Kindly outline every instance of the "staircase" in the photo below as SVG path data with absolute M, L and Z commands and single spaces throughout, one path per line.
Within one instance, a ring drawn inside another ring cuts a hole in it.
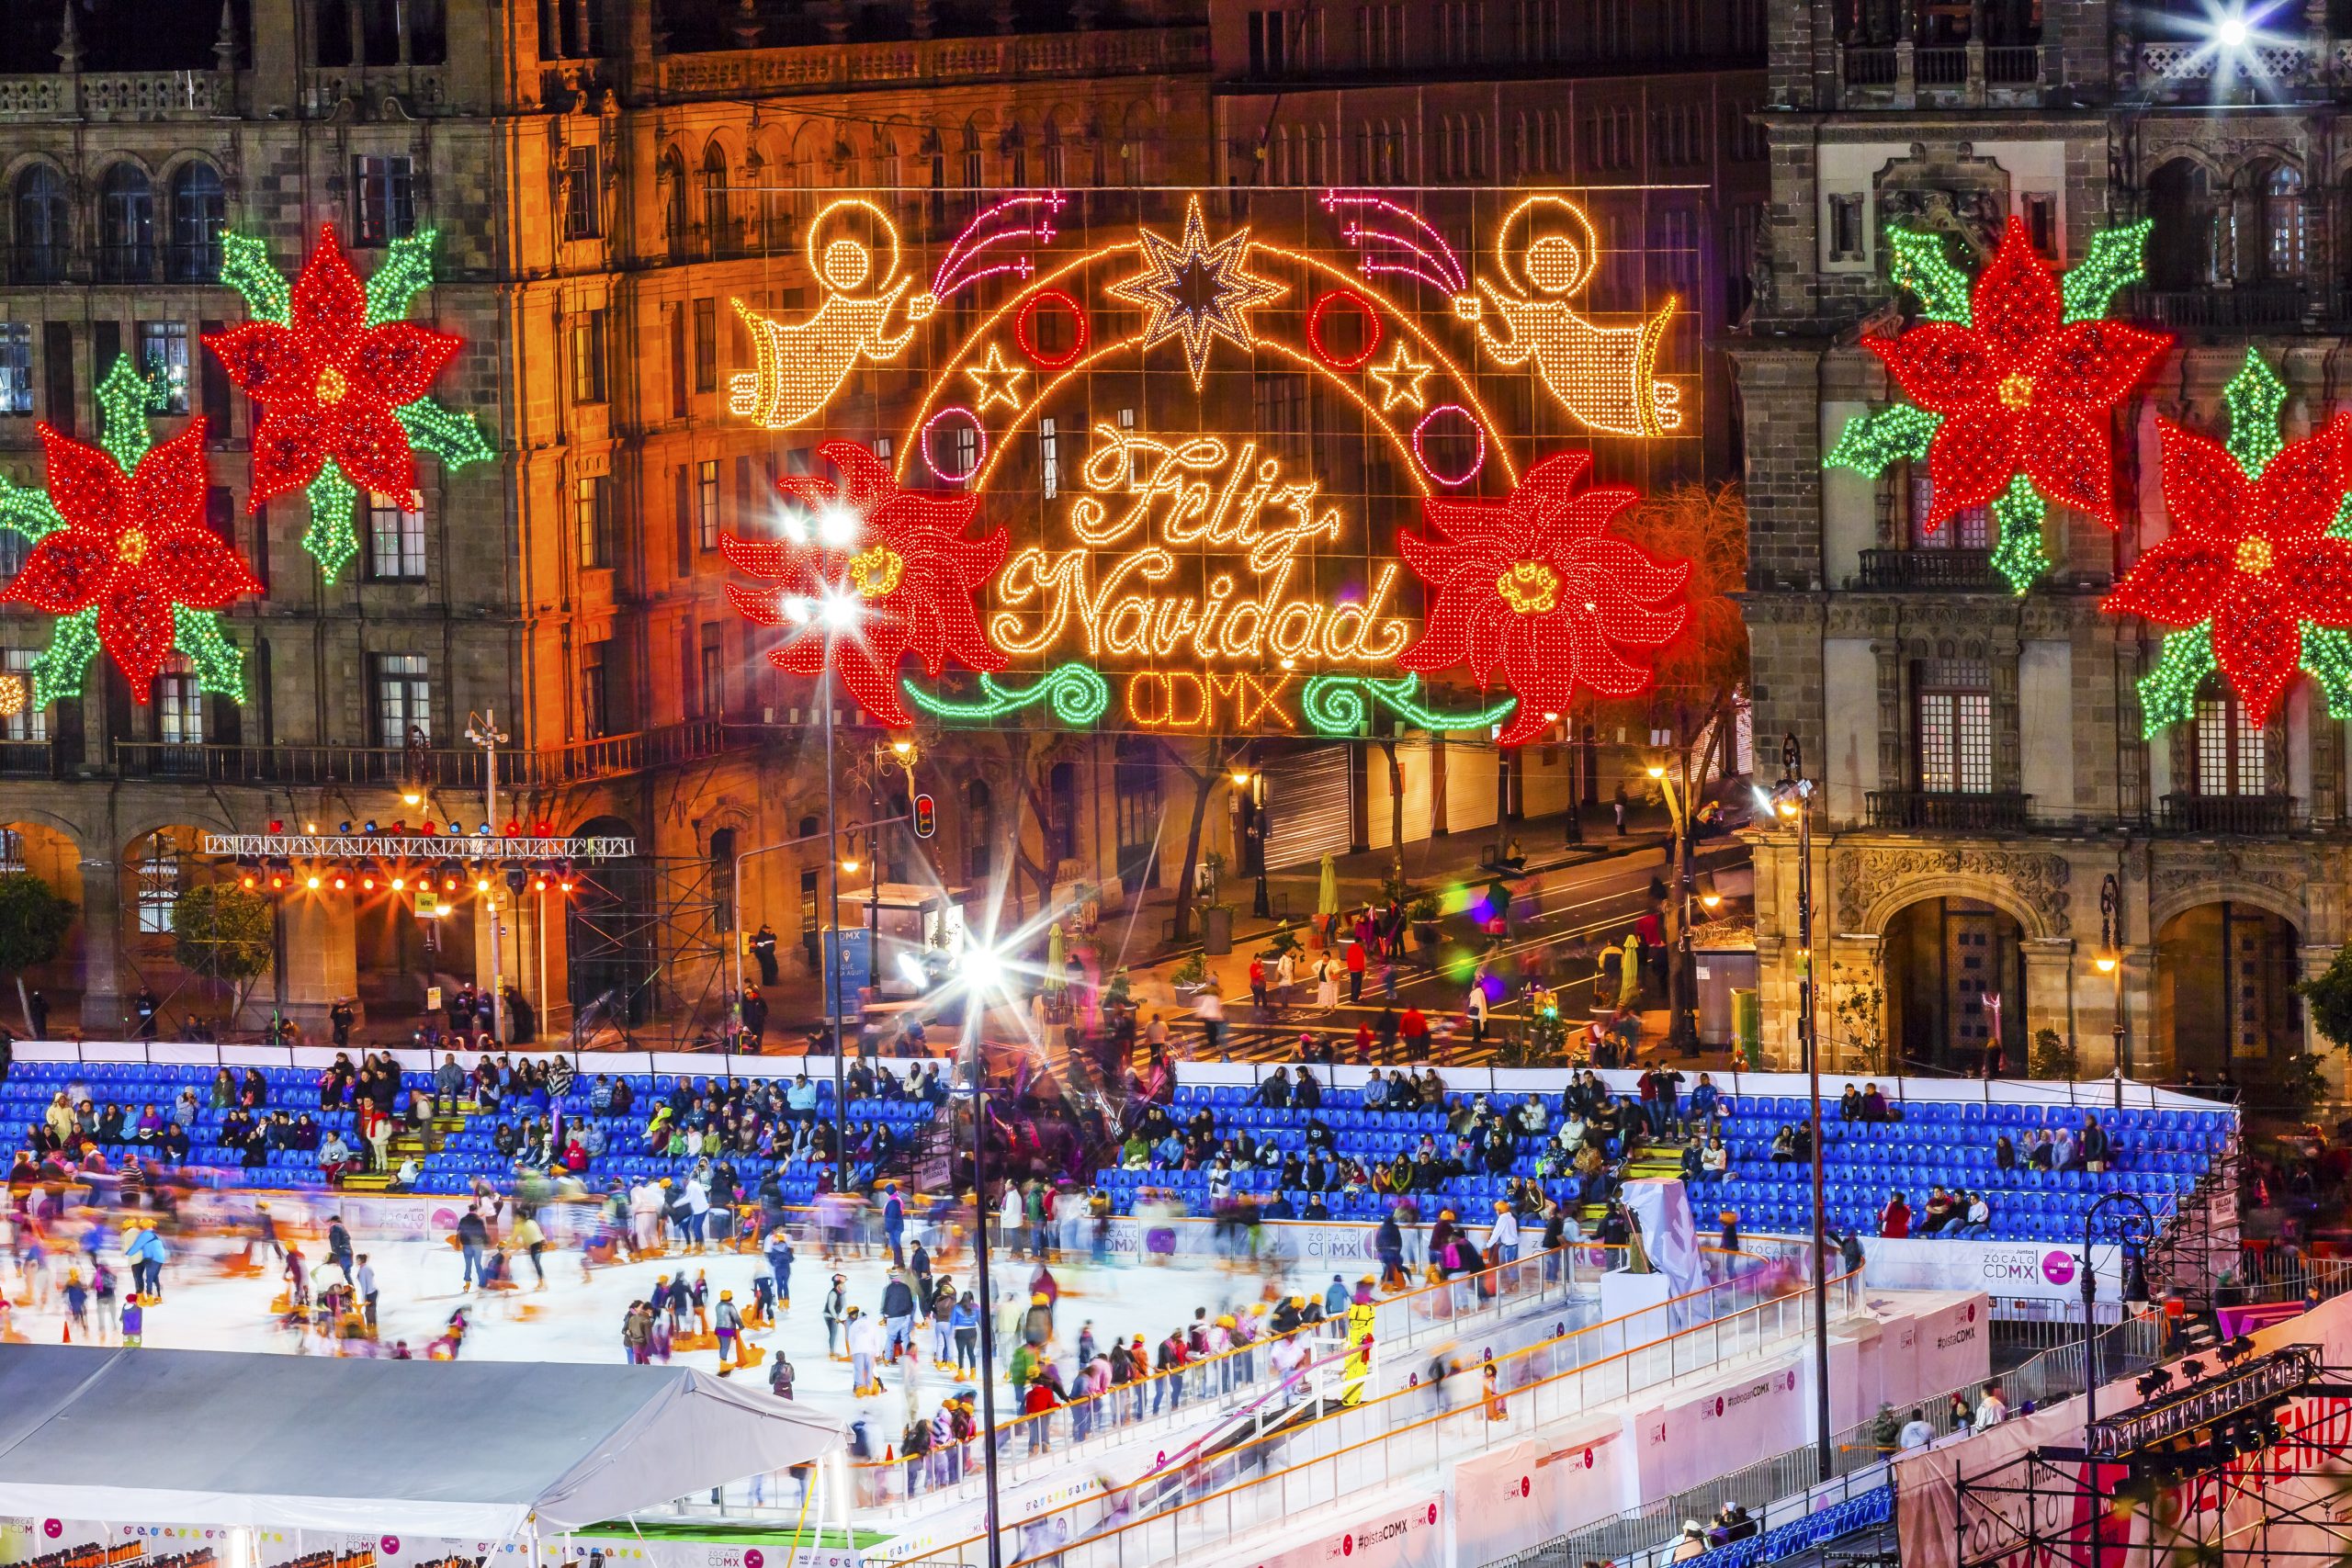
M 401 1130 L 388 1143 L 387 1155 L 390 1169 L 348 1174 L 342 1182 L 344 1190 L 368 1193 L 387 1192 L 402 1161 L 414 1156 L 421 1164 L 427 1156 L 444 1147 L 449 1135 L 464 1129 L 467 1123 L 461 1104 L 460 1114 L 431 1117 L 421 1133 Z

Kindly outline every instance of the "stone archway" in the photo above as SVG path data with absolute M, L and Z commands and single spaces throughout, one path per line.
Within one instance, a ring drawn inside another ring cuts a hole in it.
M 2224 897 L 2177 909 L 2156 926 L 2154 1023 L 2157 1066 L 2170 1078 L 2210 1081 L 2259 1076 L 2304 1048 L 2302 1008 L 2294 985 L 2301 977 L 2301 932 L 2297 923 L 2272 906 L 2278 901 Z
M 1891 1053 L 1898 1063 L 1942 1071 L 1979 1071 L 1995 1039 L 2001 1043 L 2006 1071 L 2016 1071 L 2023 1061 L 2028 1035 L 2026 932 L 2018 919 L 1993 902 L 1953 895 L 1924 897 L 1905 907 L 1886 924 L 1881 944 L 1887 1010 L 1886 1035 Z

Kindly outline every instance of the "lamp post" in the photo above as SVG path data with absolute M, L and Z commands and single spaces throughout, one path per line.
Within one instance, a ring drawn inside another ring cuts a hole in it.
M 2101 950 L 2095 962 L 2098 970 L 2114 976 L 2114 1002 L 2111 1062 L 2120 1082 L 2132 1077 L 2120 955 L 2121 922 L 2119 882 L 2114 873 L 2108 873 L 2100 889 L 2100 910 L 2102 924 Z
M 2085 1483 L 2089 1501 L 2089 1568 L 2100 1568 L 2101 1485 L 2089 1436 L 2098 1425 L 2097 1402 L 2100 1381 L 2096 1318 L 2098 1282 L 2091 1250 L 2100 1219 L 2110 1213 L 2116 1216 L 2112 1227 L 2117 1246 L 2122 1249 L 2119 1286 L 2119 1302 L 2129 1298 L 2139 1273 L 2138 1256 L 2158 1230 L 2153 1213 L 2143 1201 L 2130 1192 L 2113 1191 L 2104 1195 L 2085 1213 L 2081 1290 L 2084 1306 L 2086 1388 Z
M 1825 1154 L 1811 939 L 1812 897 L 1809 809 L 1812 784 L 1802 777 L 1801 745 L 1792 732 L 1784 737 L 1782 781 L 1771 796 L 1777 817 L 1794 823 L 1798 833 L 1798 1031 L 1809 1082 L 1810 1166 L 1813 1200 L 1815 1327 L 1817 1457 L 1820 1480 L 1830 1480 L 1834 1466 L 1831 1440 L 1826 1322 L 1826 1221 Z
M 497 821 L 498 750 L 510 737 L 496 728 L 494 709 L 487 709 L 479 716 L 469 713 L 466 739 L 484 750 L 486 761 L 485 791 L 486 831 L 492 830 Z M 502 1044 L 508 1042 L 508 1026 L 503 980 L 503 944 L 494 891 L 485 900 L 490 907 L 493 1007 L 493 1033 Z
M 1670 865 L 1674 890 L 1668 902 L 1668 913 L 1674 925 L 1669 941 L 1676 952 L 1669 988 L 1669 1046 L 1696 1055 L 1697 1044 L 1690 908 L 1691 888 L 1689 847 L 1688 788 L 1687 772 L 1679 793 L 1663 764 L 1652 763 L 1645 770 L 1649 777 L 1659 784 L 1669 808 L 1670 826 L 1674 839 Z
M 985 1522 L 988 1568 L 1002 1568 L 996 1421 L 993 1393 L 993 1323 L 995 1314 L 989 1272 L 989 1218 L 992 1207 L 988 1195 L 985 1156 L 986 1128 L 985 1054 L 982 1027 L 989 996 L 1001 981 L 1002 963 L 989 949 L 967 945 L 958 963 L 965 987 L 963 1035 L 971 1092 L 973 1128 L 973 1185 L 976 1282 L 981 1307 L 978 1326 L 980 1413 L 985 1478 Z

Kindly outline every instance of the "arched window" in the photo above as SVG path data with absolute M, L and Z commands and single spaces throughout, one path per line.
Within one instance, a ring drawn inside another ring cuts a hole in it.
M 1026 189 L 1029 180 L 1029 173 L 1025 130 L 1017 123 L 1008 128 L 1001 145 L 1008 163 L 1007 182 L 1009 187 L 1016 190 Z
M 711 254 L 725 254 L 734 249 L 729 224 L 728 164 L 724 150 L 715 141 L 707 148 L 701 169 L 701 214 L 707 245 Z
M 692 224 L 689 194 L 684 163 L 674 152 L 663 159 L 662 175 L 668 188 L 664 224 L 669 247 L 673 262 L 691 259 L 692 244 Z
M 225 221 L 225 195 L 220 175 L 210 164 L 196 160 L 182 165 L 172 176 L 170 190 L 170 239 L 166 260 L 167 276 L 173 282 L 212 282 L 218 279 L 220 263 L 220 237 Z
M 107 171 L 100 186 L 98 272 L 102 280 L 117 282 L 143 281 L 152 276 L 154 260 L 155 234 L 153 195 L 147 176 L 135 164 L 119 162 Z
M 2200 164 L 2178 158 L 2155 170 L 2149 182 L 2149 210 L 2154 221 L 2148 246 L 2150 280 L 2154 289 L 2171 291 L 2202 288 L 2219 281 L 2218 254 L 2220 240 L 2217 208 L 2208 171 Z
M 724 828 L 712 832 L 709 842 L 709 868 L 714 925 L 720 929 L 731 931 L 735 926 L 737 831 L 732 828 Z
M 50 283 L 63 279 L 70 254 L 69 200 L 64 176 L 51 165 L 36 164 L 23 172 L 17 181 L 14 202 L 14 278 L 20 283 Z
M 967 121 L 963 129 L 962 155 L 963 183 L 975 200 L 985 185 L 981 133 L 977 124 Z
M 1059 188 L 1066 184 L 1064 143 L 1062 130 L 1057 122 L 1049 118 L 1044 128 L 1042 142 L 1043 179 L 1047 187 Z
M 2280 163 L 2261 173 L 2254 193 L 2256 205 L 2256 232 L 2239 237 L 2241 258 L 2260 257 L 2260 277 L 2270 280 L 2297 279 L 2304 274 L 2305 228 L 2302 183 L 2298 170 Z M 2242 276 L 2250 276 L 2253 269 L 2242 266 Z

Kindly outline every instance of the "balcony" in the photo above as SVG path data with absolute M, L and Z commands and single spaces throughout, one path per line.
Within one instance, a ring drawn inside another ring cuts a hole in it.
M 310 745 L 246 746 L 116 741 L 110 746 L 116 772 L 123 779 L 184 780 L 216 784 L 395 786 L 408 782 L 437 788 L 480 791 L 486 783 L 486 757 L 478 750 L 424 750 L 413 753 L 402 748 Z M 498 759 L 500 788 L 542 788 L 613 777 L 757 747 L 770 733 L 768 727 L 697 720 L 641 732 L 540 750 L 501 752 Z
M 1892 42 L 1854 42 L 1840 45 L 1840 107 L 1858 108 L 2030 107 L 2038 104 L 2045 73 L 2042 46 L 2037 43 L 1925 42 L 1900 40 Z
M 2163 831 L 2204 835 L 2278 836 L 2292 832 L 2301 823 L 2301 801 L 2283 794 L 2218 795 L 2171 794 L 2162 797 L 2158 826 Z
M 13 246 L 11 254 L 10 276 L 13 282 L 21 285 L 54 284 L 65 280 L 70 264 L 70 249 L 62 244 L 25 243 Z
M 1868 819 L 1872 828 L 1983 833 L 2022 831 L 2029 828 L 2029 796 L 2021 794 L 1972 794 L 1920 791 L 1876 791 L 1867 793 Z
M 2007 592 L 2007 584 L 1995 574 L 1988 550 L 1937 549 L 1874 549 L 1862 551 L 1859 586 L 1866 592 Z
M 1207 65 L 1206 28 L 1156 28 L 949 39 L 667 54 L 659 59 L 660 90 L 664 96 L 731 98 L 856 85 L 937 86 L 950 83 L 1061 76 L 1138 75 L 1198 70 Z
M 2295 332 L 2301 328 L 2312 307 L 2312 290 L 2302 283 L 2289 283 L 2141 291 L 2142 310 L 2168 328 L 2184 331 L 2245 332 Z
M 68 772 L 63 753 L 56 742 L 50 740 L 0 740 L 0 777 L 17 778 L 62 778 Z

